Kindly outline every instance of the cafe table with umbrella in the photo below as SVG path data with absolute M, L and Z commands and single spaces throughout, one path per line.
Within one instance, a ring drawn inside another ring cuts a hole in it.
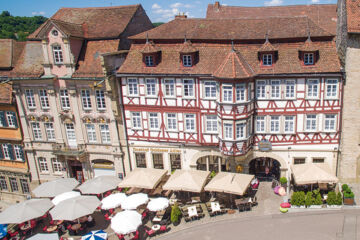
M 92 231 L 83 236 L 82 236 L 81 240 L 106 240 L 107 238 L 107 233 L 105 231 L 101 230 L 96 230 Z
M 71 191 L 69 192 L 65 192 L 58 195 L 54 198 L 53 197 L 52 202 L 55 206 L 56 205 L 61 202 L 67 199 L 68 199 L 82 195 L 80 193 L 80 192 Z
M 107 191 L 111 190 L 116 189 L 118 185 L 121 181 L 122 180 L 115 176 L 109 176 L 103 175 L 105 176 L 99 176 L 92 179 L 86 181 L 81 185 L 77 188 L 77 189 L 81 191 L 82 194 L 101 194 Z
M 133 210 L 126 210 L 116 214 L 111 220 L 111 227 L 116 233 L 125 235 L 130 233 L 136 231 L 137 229 L 142 223 L 141 215 L 137 212 Z
M 130 210 L 135 209 L 139 206 L 147 203 L 149 199 L 147 194 L 141 193 L 136 193 L 138 194 L 133 194 L 124 199 L 121 204 L 121 208 L 126 210 Z
M 80 196 L 72 198 L 63 201 L 58 204 L 50 211 L 50 215 L 51 215 L 53 220 L 63 220 L 72 221 L 84 216 L 91 214 L 92 214 L 101 203 L 99 199 L 95 196 Z
M 72 178 L 60 178 L 55 180 L 43 183 L 34 189 L 32 192 L 36 197 L 40 197 L 44 198 L 49 197 L 51 198 L 56 196 L 62 193 L 72 191 L 75 187 L 79 185 L 79 183 L 76 179 Z
M 10 206 L 0 213 L 0 224 L 18 224 L 24 222 L 43 216 L 50 208 L 54 206 L 52 202 L 48 199 L 31 199 Z
M 150 201 L 147 206 L 147 207 L 149 210 L 154 212 L 159 211 L 166 209 L 169 205 L 169 200 L 166 198 L 160 197 L 150 200 Z
M 115 208 L 120 206 L 122 203 L 127 197 L 125 193 L 116 193 L 108 196 L 101 200 L 102 206 L 101 204 L 101 209 L 102 209 L 106 210 Z

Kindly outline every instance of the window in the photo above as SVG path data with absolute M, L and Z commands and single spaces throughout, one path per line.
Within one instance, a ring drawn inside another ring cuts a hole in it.
M 191 67 L 192 65 L 192 56 L 190 55 L 183 55 L 182 58 L 183 62 L 183 66 L 186 67 Z
M 168 130 L 177 130 L 177 117 L 175 113 L 168 113 L 167 116 Z
M 23 162 L 24 158 L 24 155 L 22 146 L 18 145 L 14 145 L 14 149 L 15 155 L 16 160 L 22 160 Z
M 257 116 L 256 119 L 256 131 L 259 132 L 265 132 L 265 116 Z
M 173 79 L 166 79 L 164 80 L 165 96 L 167 97 L 171 97 L 175 96 L 175 83 Z
M 56 64 L 62 64 L 63 62 L 63 58 L 61 46 L 53 46 L 53 50 L 54 62 Z
M 159 129 L 159 122 L 158 113 L 149 113 L 149 128 L 151 129 L 155 129 L 155 130 Z
M 105 96 L 104 91 L 102 90 L 96 90 L 96 96 L 97 108 L 102 110 L 106 109 Z
M 318 96 L 318 87 L 319 81 L 316 79 L 309 79 L 311 80 L 307 80 L 307 97 L 312 98 L 317 98 Z
M 326 114 L 325 117 L 325 129 L 323 130 L 328 131 L 335 131 L 336 129 L 336 115 L 330 114 Z
M 16 178 L 9 177 L 9 181 L 12 192 L 18 192 L 19 190 L 17 180 Z
M 44 123 L 45 127 L 46 134 L 47 136 L 47 140 L 50 141 L 55 141 L 55 133 L 53 123 Z
M 65 124 L 67 139 L 70 146 L 74 146 L 78 145 L 76 143 L 76 137 L 74 125 L 73 123 L 67 123 Z
M 145 56 L 145 64 L 147 67 L 151 67 L 154 66 L 154 59 L 152 55 L 149 55 Z
M 31 123 L 33 131 L 34 139 L 35 140 L 42 140 L 42 135 L 40 127 L 40 124 L 35 122 Z
M 316 131 L 316 115 L 306 115 L 306 131 Z
M 131 113 L 132 115 L 132 128 L 136 128 L 141 129 L 141 117 L 140 112 L 133 112 Z
M 337 96 L 337 90 L 338 80 L 336 79 L 327 79 L 326 82 L 326 97 L 329 98 L 336 98 Z
M 184 93 L 184 97 L 193 97 L 194 95 L 194 80 L 190 79 L 184 79 L 183 81 Z
M 205 82 L 204 84 L 205 94 L 205 98 L 216 98 L 216 82 Z
M 54 30 L 51 32 L 53 36 L 58 36 L 58 31 L 56 30 Z
M 156 96 L 156 79 L 146 79 L 146 83 L 147 95 L 150 96 Z
M 170 159 L 171 171 L 172 171 L 176 169 L 181 169 L 181 155 L 179 154 L 170 154 L 169 157 L 170 155 Z
M 313 163 L 324 163 L 324 158 L 313 158 Z
M 285 93 L 286 98 L 294 98 L 295 96 L 295 80 L 286 80 L 286 95 Z
M 304 53 L 304 64 L 307 65 L 313 65 L 314 63 L 314 53 Z
M 83 90 L 82 89 L 81 94 L 83 109 L 88 110 L 92 108 L 90 93 L 90 90 Z
M 128 79 L 128 87 L 129 95 L 138 95 L 138 90 L 137 79 Z
M 271 83 L 271 98 L 280 98 L 280 80 L 272 80 Z
M 272 133 L 276 133 L 280 131 L 280 116 L 271 116 L 270 121 L 270 130 Z
M 31 89 L 26 89 L 25 92 L 26 99 L 28 107 L 31 108 L 36 108 L 35 100 L 34 95 L 34 91 Z
M 8 189 L 7 182 L 4 176 L 0 176 L 0 188 L 2 191 L 6 190 L 7 192 Z
M 22 192 L 25 194 L 30 194 L 30 190 L 29 188 L 28 181 L 25 179 L 20 179 L 21 189 L 22 187 Z
M 217 128 L 217 116 L 215 115 L 207 115 L 206 118 L 206 132 L 211 133 L 217 132 L 218 131 Z
M 47 172 L 49 171 L 46 159 L 42 157 L 39 157 L 38 160 L 39 168 L 40 172 L 45 173 L 43 172 Z
M 163 163 L 163 154 L 154 153 L 152 154 L 153 160 L 153 167 L 156 169 L 162 169 L 164 168 Z
M 61 173 L 62 173 L 62 165 L 60 161 L 56 158 L 51 158 L 51 160 L 53 168 L 53 172 L 58 174 Z
M 100 125 L 100 131 L 101 135 L 102 143 L 110 143 L 111 141 L 109 127 L 107 124 L 102 124 L 104 125 Z
M 69 109 L 70 107 L 70 102 L 68 92 L 68 90 L 60 90 L 60 98 L 62 109 Z
M 236 100 L 237 102 L 244 101 L 245 101 L 245 84 L 237 84 L 236 87 Z
M 223 85 L 223 101 L 226 102 L 232 102 L 233 100 L 233 87 L 230 85 L 231 86 L 227 85 Z
M 40 102 L 42 109 L 47 109 L 51 106 L 49 106 L 49 102 L 48 97 L 47 90 L 43 89 L 40 89 L 39 92 Z
M 10 145 L 7 144 L 2 144 L 3 153 L 4 155 L 4 159 L 10 159 L 10 151 L 8 146 Z
M 138 168 L 146 168 L 146 160 L 145 153 L 135 153 L 135 157 L 136 165 Z
M 228 123 L 224 123 L 224 139 L 227 139 L 232 140 L 233 138 L 233 124 Z
M 305 164 L 305 158 L 294 158 L 294 164 Z
M 88 142 L 92 143 L 97 142 L 97 140 L 95 126 L 94 124 L 87 124 L 85 125 L 86 127 L 88 139 Z
M 262 99 L 266 97 L 266 81 L 262 80 L 261 81 L 257 81 L 256 84 L 256 96 L 258 99 Z
M 184 114 L 185 116 L 185 131 L 191 131 L 191 132 L 195 131 L 195 114 Z
M 236 139 L 243 139 L 245 138 L 245 134 L 246 130 L 245 132 L 246 123 L 237 123 L 236 126 Z
M 17 127 L 16 124 L 16 116 L 14 112 L 6 112 L 7 120 L 9 128 L 10 127 Z
M 294 124 L 295 117 L 293 116 L 285 116 L 284 127 L 284 131 L 287 133 L 292 133 L 294 132 L 294 128 L 295 122 Z
M 263 54 L 262 57 L 262 64 L 265 66 L 271 66 L 273 62 L 272 61 L 272 54 Z

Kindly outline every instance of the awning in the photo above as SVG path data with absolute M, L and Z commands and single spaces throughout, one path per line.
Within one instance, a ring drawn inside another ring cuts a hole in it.
M 319 183 L 330 183 L 330 184 L 338 182 L 338 178 L 332 174 L 331 173 L 330 167 L 325 163 L 313 163 L 309 164 L 299 164 L 291 166 L 292 170 L 292 172 L 296 185 L 316 184 Z
M 124 179 L 118 186 L 119 187 L 132 187 L 148 189 L 153 189 L 158 185 L 162 178 L 166 175 L 167 171 L 167 170 L 162 169 L 142 168 L 137 168 L 132 171 L 128 173 Z
M 224 172 L 220 172 L 204 187 L 205 191 L 216 192 L 221 192 L 233 194 L 238 195 L 243 195 L 246 191 L 250 185 L 251 182 L 254 177 L 254 175 L 235 173 Z
M 209 171 L 185 170 L 176 170 L 170 177 L 163 187 L 164 190 L 183 191 L 196 192 L 200 192 L 202 191 L 208 177 L 210 173 Z

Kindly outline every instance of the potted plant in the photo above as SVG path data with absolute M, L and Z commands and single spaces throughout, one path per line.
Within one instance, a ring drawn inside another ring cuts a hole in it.
M 337 202 L 336 197 L 336 193 L 334 191 L 330 191 L 328 194 L 326 201 L 328 205 L 328 207 L 333 208 L 335 208 Z
M 347 184 L 343 184 L 341 188 L 342 188 L 342 192 L 344 192 L 348 189 L 349 189 L 348 185 Z
M 341 206 L 343 202 L 343 198 L 341 193 L 339 191 L 336 198 L 336 205 Z
M 171 214 L 171 221 L 175 227 L 176 226 L 180 223 L 181 212 L 176 202 L 172 207 Z
M 305 208 L 305 193 L 301 191 L 302 192 L 294 192 L 291 198 L 291 207 L 294 208 Z
M 307 207 L 311 207 L 309 206 L 313 205 L 313 199 L 312 192 L 309 191 L 309 193 L 308 191 L 305 197 L 305 206 Z
M 298 203 L 300 208 L 305 208 L 305 193 L 302 191 L 300 191 L 299 194 L 299 201 Z
M 354 205 L 354 193 L 352 192 L 350 188 L 347 188 L 344 192 L 344 201 L 343 201 L 345 205 Z
M 319 190 L 314 190 L 313 193 L 314 196 L 312 208 L 321 208 L 323 203 L 322 200 L 321 195 Z
M 286 190 L 287 186 L 287 178 L 285 177 L 281 177 L 279 181 L 280 181 L 281 186 L 285 188 Z

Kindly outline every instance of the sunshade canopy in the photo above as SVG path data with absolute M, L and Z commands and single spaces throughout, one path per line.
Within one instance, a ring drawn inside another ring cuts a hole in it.
M 52 202 L 55 206 L 56 205 L 62 201 L 63 201 L 70 198 L 76 197 L 81 195 L 80 192 L 70 191 L 71 192 L 67 192 L 57 195 L 54 199 L 53 197 Z
M 101 194 L 107 191 L 115 189 L 121 181 L 122 180 L 115 176 L 109 176 L 103 175 L 105 176 L 99 176 L 92 179 L 88 180 L 78 187 L 82 194 Z
M 48 199 L 32 199 L 13 205 L 12 205 L 4 210 L 4 211 L 0 213 L 0 224 L 16 224 L 31 220 L 42 216 L 52 207 L 54 206 L 50 200 Z
M 136 193 L 138 194 L 133 194 L 125 198 L 121 203 L 121 205 L 122 209 L 129 210 L 135 209 L 139 206 L 147 203 L 149 199 L 148 200 L 148 195 L 143 193 Z
M 254 177 L 254 175 L 235 173 L 224 172 L 220 172 L 204 187 L 205 191 L 216 192 L 221 192 L 238 195 L 242 195 L 245 193 Z
M 62 193 L 72 191 L 79 183 L 76 179 L 72 178 L 60 178 L 55 180 L 43 183 L 34 189 L 32 192 L 36 197 L 54 197 Z
M 111 227 L 116 233 L 123 234 L 128 234 L 137 230 L 137 229 L 142 223 L 141 216 L 138 212 L 131 210 L 128 210 L 117 213 L 111 220 Z
M 106 197 L 101 200 L 102 205 L 101 208 L 106 210 L 109 209 L 115 208 L 120 206 L 122 203 L 127 197 L 125 193 L 114 193 L 116 194 L 112 194 Z
M 330 167 L 325 163 L 313 163 L 309 164 L 299 164 L 291 166 L 292 170 L 292 172 L 296 185 L 304 185 L 308 184 L 325 183 L 336 183 L 338 182 L 338 178 L 332 174 L 331 173 Z
M 44 239 L 49 240 L 59 240 L 59 238 L 58 233 L 51 233 L 49 234 L 39 233 L 27 239 L 30 240 L 46 240 Z
M 163 197 L 160 197 L 158 198 L 153 199 L 148 203 L 147 208 L 151 211 L 159 211 L 165 209 L 169 206 L 169 201 L 168 199 Z
M 130 172 L 129 172 L 122 182 L 117 186 L 122 187 L 132 187 L 148 189 L 154 189 L 165 175 L 166 175 L 167 171 L 168 170 L 161 169 L 141 168 L 137 168 Z
M 176 170 L 170 177 L 163 187 L 164 190 L 183 191 L 196 192 L 200 192 L 202 191 L 208 177 L 210 173 L 209 171 L 185 170 Z
M 94 230 L 96 231 L 92 231 L 87 234 L 83 236 L 82 236 L 81 240 L 106 240 L 107 238 L 107 233 L 105 231 L 101 230 Z

